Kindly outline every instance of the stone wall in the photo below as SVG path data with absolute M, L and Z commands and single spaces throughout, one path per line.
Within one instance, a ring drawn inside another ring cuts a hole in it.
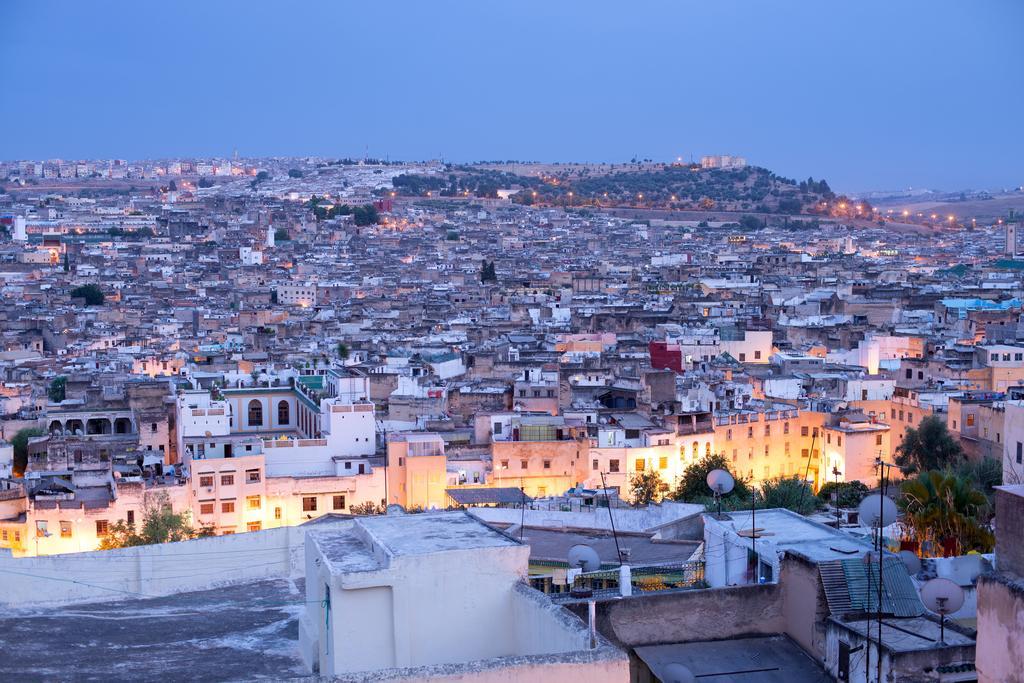
M 980 683 L 1024 683 L 1024 640 L 1020 636 L 1024 628 L 1024 582 L 1002 574 L 990 574 L 979 578 L 978 587 L 976 666 Z

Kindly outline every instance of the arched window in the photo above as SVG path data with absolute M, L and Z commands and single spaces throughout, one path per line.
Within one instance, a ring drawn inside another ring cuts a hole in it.
M 288 403 L 286 400 L 282 400 L 278 403 L 277 412 L 277 420 L 279 425 L 288 425 L 290 421 L 290 408 Z
M 263 413 L 261 401 L 254 399 L 248 403 L 248 426 L 263 426 Z
M 711 453 L 711 444 L 712 443 L 708 442 L 705 445 L 705 455 L 706 457 L 710 457 Z
M 692 443 L 692 455 L 693 459 L 697 459 L 699 455 L 699 448 L 698 441 L 697 443 L 696 441 Z

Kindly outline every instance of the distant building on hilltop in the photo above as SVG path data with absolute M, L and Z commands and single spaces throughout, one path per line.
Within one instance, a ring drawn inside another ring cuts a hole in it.
M 706 155 L 701 157 L 701 166 L 703 169 L 726 168 L 741 168 L 746 166 L 747 162 L 745 158 L 731 155 Z

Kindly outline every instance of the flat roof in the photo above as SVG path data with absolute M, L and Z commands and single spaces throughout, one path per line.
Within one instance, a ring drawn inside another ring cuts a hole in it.
M 306 675 L 298 652 L 298 617 L 304 608 L 305 594 L 301 578 L 294 583 L 284 579 L 248 583 L 157 598 L 145 598 L 58 607 L 51 606 L 5 611 L 0 617 L 0 680 L 75 680 L 135 681 L 140 678 L 170 680 L 217 681 L 228 677 L 235 680 L 267 679 L 280 680 Z
M 806 654 L 786 636 L 774 636 L 636 647 L 635 652 L 659 680 L 670 680 L 669 665 L 680 664 L 703 683 L 733 683 L 739 681 L 746 683 L 824 683 L 833 681 L 820 665 Z
M 793 552 L 814 562 L 852 558 L 871 550 L 871 545 L 863 540 L 785 509 L 756 510 L 756 527 L 761 530 L 757 539 L 758 547 L 769 545 L 779 550 Z M 710 515 L 705 516 L 705 523 L 721 523 L 734 532 L 750 529 L 752 520 L 750 511 L 734 511 L 728 513 L 729 520 L 718 522 Z
M 518 542 L 481 522 L 464 512 L 451 512 L 372 516 L 360 518 L 356 523 L 362 526 L 382 545 L 394 555 L 418 555 L 477 548 L 518 546 Z
M 975 639 L 961 633 L 950 627 L 950 620 L 947 620 L 943 638 L 940 643 L 940 623 L 925 616 L 906 618 L 882 618 L 882 643 L 884 647 L 898 653 L 912 652 L 922 650 L 930 650 L 941 647 L 975 646 Z M 855 632 L 863 637 L 867 637 L 867 630 L 869 622 L 873 633 L 872 640 L 877 641 L 877 623 L 874 619 L 844 620 L 829 618 L 832 622 Z

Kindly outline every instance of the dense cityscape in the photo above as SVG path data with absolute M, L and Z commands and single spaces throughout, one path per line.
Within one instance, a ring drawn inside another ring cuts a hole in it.
M 0 4 L 0 644 L 0 681 L 296 681 L 466 683 L 1024 683 L 1024 236 L 1022 4 L 1013 0 L 822 3 L 674 2 L 362 3 L 327 0 L 179 2 L 12 0 Z

